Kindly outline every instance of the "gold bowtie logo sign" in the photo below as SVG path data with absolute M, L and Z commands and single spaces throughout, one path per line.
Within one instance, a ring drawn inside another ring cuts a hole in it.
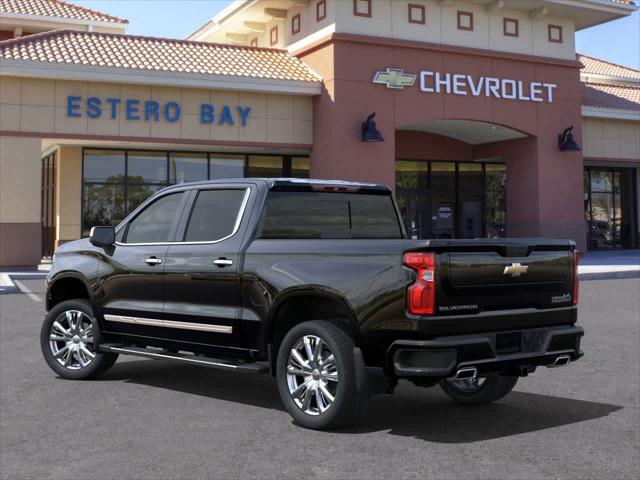
M 510 275 L 513 277 L 519 277 L 523 274 L 527 272 L 528 269 L 528 265 L 522 265 L 519 263 L 512 263 L 511 265 L 505 266 L 503 273 L 505 275 Z
M 403 89 L 414 85 L 417 75 L 413 74 L 405 74 L 402 69 L 387 68 L 385 71 L 380 71 L 376 72 L 372 83 L 384 84 L 387 88 L 396 89 Z

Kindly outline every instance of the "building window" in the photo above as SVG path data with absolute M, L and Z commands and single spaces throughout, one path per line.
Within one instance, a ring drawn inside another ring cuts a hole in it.
M 256 37 L 250 41 L 250 46 L 253 47 L 257 47 L 258 45 L 258 38 Z
M 408 22 L 410 23 L 424 25 L 426 21 L 425 5 L 408 4 Z
M 300 32 L 301 24 L 301 19 L 300 14 L 297 14 L 291 18 L 291 31 L 292 35 L 294 35 Z
M 503 18 L 503 32 L 504 36 L 517 37 L 519 36 L 519 23 L 517 19 L 509 18 Z
M 92 149 L 83 149 L 82 207 L 81 220 L 83 237 L 88 236 L 91 227 L 98 225 L 116 225 L 145 200 L 160 189 L 175 183 L 212 179 L 241 178 L 248 176 L 309 178 L 309 157 L 295 157 L 275 155 L 259 155 L 195 152 L 171 152 L 167 151 Z
M 278 26 L 274 26 L 270 31 L 270 45 L 273 46 L 277 44 L 278 40 Z
M 321 0 L 317 2 L 316 7 L 316 21 L 320 22 L 326 18 L 326 0 Z
M 366 17 L 372 17 L 372 5 L 371 0 L 353 0 L 353 13 L 355 16 Z
M 554 25 L 548 25 L 548 40 L 549 42 L 558 43 L 562 43 L 563 39 L 562 26 Z
M 474 27 L 473 22 L 473 13 L 465 11 L 457 11 L 457 28 L 460 30 L 473 31 Z

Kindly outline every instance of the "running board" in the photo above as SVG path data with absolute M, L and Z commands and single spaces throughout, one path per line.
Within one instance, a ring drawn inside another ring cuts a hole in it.
M 198 355 L 169 352 L 165 350 L 160 350 L 115 344 L 102 344 L 99 348 L 100 351 L 143 357 L 154 359 L 168 359 L 205 367 L 223 370 L 254 374 L 263 374 L 269 372 L 269 368 L 266 364 L 250 362 L 252 363 L 241 362 L 225 359 L 219 359 Z

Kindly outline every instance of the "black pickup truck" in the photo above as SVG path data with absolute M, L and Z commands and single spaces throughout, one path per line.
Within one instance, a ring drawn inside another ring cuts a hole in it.
M 119 354 L 166 359 L 231 371 L 275 376 L 284 405 L 298 424 L 311 428 L 334 427 L 355 420 L 369 393 L 391 392 L 400 378 L 427 387 L 439 384 L 454 401 L 465 404 L 485 403 L 504 397 L 523 378 L 540 366 L 558 367 L 580 358 L 583 329 L 576 326 L 578 291 L 575 243 L 564 240 L 490 239 L 462 240 L 409 240 L 390 190 L 385 186 L 334 181 L 250 178 L 183 184 L 164 189 L 147 200 L 116 227 L 93 227 L 90 238 L 64 244 L 57 250 L 47 282 L 46 314 L 40 338 L 45 361 L 60 376 L 74 380 L 98 376 L 112 366 Z

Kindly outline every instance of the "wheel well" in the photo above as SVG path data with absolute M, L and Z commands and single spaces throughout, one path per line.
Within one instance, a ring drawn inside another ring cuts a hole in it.
M 64 278 L 55 282 L 49 290 L 48 303 L 48 309 L 52 308 L 56 305 L 64 301 L 78 298 L 89 299 L 89 293 L 84 283 L 80 280 L 76 278 Z
M 271 330 L 268 341 L 271 345 L 271 370 L 275 375 L 276 367 L 276 360 L 279 346 L 288 331 L 296 325 L 306 321 L 315 320 L 330 320 L 342 327 L 353 337 L 355 344 L 359 346 L 359 333 L 354 323 L 352 313 L 346 304 L 336 299 L 311 295 L 302 295 L 287 300 L 278 307 L 273 317 Z

